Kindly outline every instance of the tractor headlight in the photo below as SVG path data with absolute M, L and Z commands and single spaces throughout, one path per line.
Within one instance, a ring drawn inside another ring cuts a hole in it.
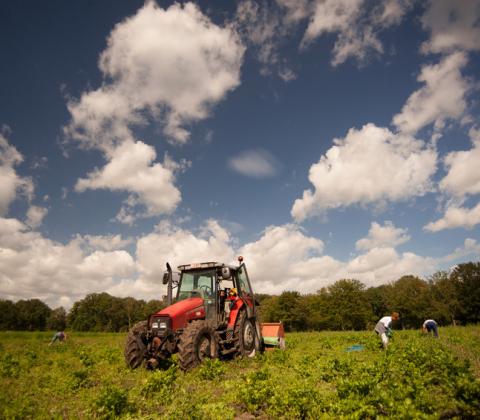
M 154 318 L 152 321 L 151 326 L 152 332 L 156 335 L 162 335 L 168 332 L 170 325 L 170 320 L 167 318 Z

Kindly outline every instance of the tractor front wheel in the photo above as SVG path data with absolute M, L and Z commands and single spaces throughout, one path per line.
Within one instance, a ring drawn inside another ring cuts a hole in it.
M 145 355 L 146 347 L 143 340 L 147 331 L 147 321 L 141 321 L 136 324 L 130 329 L 125 345 L 124 351 L 124 355 L 126 362 L 132 369 L 136 369 L 142 364 Z
M 236 345 L 238 349 L 237 354 L 242 357 L 253 357 L 261 350 L 260 341 L 257 334 L 254 320 L 247 318 L 247 313 L 244 309 L 238 316 L 238 319 L 235 328 L 234 334 Z
M 189 370 L 199 365 L 204 360 L 218 357 L 218 343 L 215 329 L 211 323 L 203 320 L 196 320 L 187 325 L 182 334 L 178 346 L 178 358 L 181 369 L 185 371 Z

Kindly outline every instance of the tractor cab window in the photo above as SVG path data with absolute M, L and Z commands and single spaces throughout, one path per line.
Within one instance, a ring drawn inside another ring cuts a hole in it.
M 183 272 L 182 275 L 177 300 L 181 300 L 193 297 L 200 297 L 206 299 L 210 299 L 214 296 L 216 273 L 213 271 L 209 271 L 205 272 Z
M 241 265 L 237 271 L 237 279 L 239 291 L 242 295 L 247 295 L 251 296 L 252 292 L 248 279 L 245 267 L 244 265 Z

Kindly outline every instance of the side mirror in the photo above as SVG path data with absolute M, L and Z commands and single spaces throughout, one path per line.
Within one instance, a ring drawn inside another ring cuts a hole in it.
M 229 267 L 222 267 L 222 278 L 225 279 L 225 280 L 230 278 L 231 276 L 231 272 Z
M 168 284 L 169 280 L 169 272 L 165 272 L 163 276 L 162 282 L 164 285 Z

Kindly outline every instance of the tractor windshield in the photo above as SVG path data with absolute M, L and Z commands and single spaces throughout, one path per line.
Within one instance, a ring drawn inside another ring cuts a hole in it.
M 200 297 L 204 299 L 213 299 L 214 295 L 216 275 L 214 270 L 207 271 L 183 272 L 182 275 L 177 297 L 177 301 L 183 300 L 192 297 Z

